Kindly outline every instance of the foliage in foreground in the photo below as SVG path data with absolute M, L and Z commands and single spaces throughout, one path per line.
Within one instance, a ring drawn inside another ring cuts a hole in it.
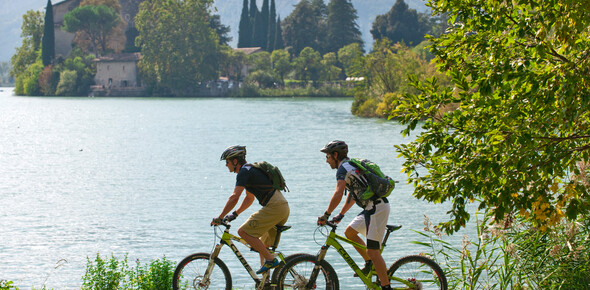
M 149 264 L 142 265 L 138 260 L 135 267 L 130 267 L 127 260 L 127 255 L 121 261 L 113 256 L 107 260 L 98 254 L 93 262 L 88 258 L 86 273 L 83 278 L 82 289 L 172 289 L 172 280 L 175 264 L 165 258 L 154 260 Z
M 496 220 L 503 219 L 506 214 L 515 214 L 528 220 L 542 231 L 560 224 L 564 218 L 574 221 L 590 211 L 590 192 L 582 181 L 574 177 L 586 172 L 579 164 L 590 160 L 590 46 L 590 10 L 586 0 L 546 1 L 503 1 L 431 0 L 429 5 L 438 13 L 448 13 L 452 26 L 439 38 L 432 38 L 432 50 L 440 70 L 452 77 L 453 89 L 441 86 L 435 78 L 423 81 L 413 78 L 411 84 L 421 93 L 404 95 L 396 104 L 392 117 L 399 117 L 407 127 L 403 135 L 410 134 L 421 123 L 423 129 L 412 143 L 396 146 L 406 161 L 403 167 L 415 189 L 414 197 L 436 203 L 450 202 L 449 220 L 440 225 L 445 232 L 450 233 L 458 230 L 469 221 L 468 204 L 481 200 L 478 209 L 492 211 Z M 437 114 L 440 107 L 459 102 L 459 109 L 443 115 Z
M 548 231 L 542 231 L 537 227 L 531 227 L 528 221 L 510 216 L 500 221 L 493 220 L 492 215 L 477 214 L 476 229 L 476 237 L 463 236 L 462 246 L 457 247 L 445 239 L 445 235 L 425 217 L 425 232 L 417 232 L 428 239 L 428 242 L 414 242 L 428 247 L 433 258 L 443 267 L 449 283 L 449 289 L 587 289 L 590 284 L 590 236 L 590 218 L 586 217 L 573 222 L 563 221 Z

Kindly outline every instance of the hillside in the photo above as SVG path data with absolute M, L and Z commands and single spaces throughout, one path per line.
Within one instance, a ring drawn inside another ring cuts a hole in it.
M 15 53 L 17 47 L 21 46 L 21 40 L 20 35 L 21 31 L 22 17 L 28 10 L 44 10 L 47 0 L 26 0 L 12 1 L 2 0 L 0 3 L 0 61 L 9 61 L 11 56 Z M 372 45 L 372 38 L 370 34 L 371 25 L 376 16 L 380 14 L 384 14 L 389 11 L 396 0 L 352 0 L 353 5 L 357 9 L 359 18 L 358 21 L 367 49 Z M 230 26 L 233 40 L 230 44 L 235 47 L 237 40 L 238 27 L 243 0 L 215 0 L 215 6 L 223 24 Z M 276 6 L 277 14 L 283 19 L 290 14 L 294 6 L 301 0 L 275 0 Z M 410 8 L 412 8 L 422 12 L 428 10 L 423 0 L 406 0 Z M 262 0 L 257 0 L 259 10 L 262 5 Z M 53 4 L 61 2 L 61 0 L 52 0 Z M 324 0 L 327 4 L 329 0 Z

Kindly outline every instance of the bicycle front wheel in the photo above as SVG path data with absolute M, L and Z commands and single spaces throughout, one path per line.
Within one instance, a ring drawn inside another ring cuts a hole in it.
M 334 269 L 328 262 L 324 260 L 319 263 L 319 272 L 314 282 L 309 282 L 316 263 L 316 256 L 305 254 L 303 255 L 299 255 L 290 259 L 280 271 L 278 281 L 278 289 L 328 289 L 332 290 L 339 289 L 338 277 Z
M 210 257 L 210 253 L 198 253 L 187 256 L 176 267 L 173 277 L 173 289 L 225 289 L 230 290 L 232 287 L 232 281 L 230 273 L 224 262 L 218 258 L 214 258 L 214 263 L 209 277 L 204 277 L 206 271 L 209 264 Z
M 448 286 L 447 285 L 446 276 L 438 264 L 432 260 L 426 257 L 417 255 L 411 255 L 399 259 L 388 269 L 388 274 L 392 288 L 401 289 L 437 289 L 446 290 Z

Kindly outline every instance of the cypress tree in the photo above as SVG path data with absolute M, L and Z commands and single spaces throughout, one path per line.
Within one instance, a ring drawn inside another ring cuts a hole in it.
M 258 35 L 258 37 L 260 41 L 262 49 L 267 50 L 268 39 L 268 35 L 269 13 L 269 0 L 263 0 L 263 3 L 261 8 L 260 17 L 260 32 Z
M 243 6 L 240 20 L 239 25 L 238 37 L 238 41 L 237 48 L 247 47 L 251 47 L 252 30 L 248 7 L 248 0 L 243 0 Z M 254 1 L 256 0 L 251 0 Z
M 260 28 L 259 30 L 260 24 L 260 18 L 259 16 L 260 12 L 257 7 L 256 0 L 251 0 L 250 5 L 250 10 L 249 10 L 251 26 L 252 33 L 251 34 L 251 39 L 250 46 L 253 47 L 261 47 L 260 41 L 259 40 Z
M 53 10 L 51 0 L 48 0 L 47 3 L 45 16 L 44 31 L 42 39 L 42 61 L 44 66 L 52 64 L 55 57 L 55 38 L 54 31 Z
M 282 35 L 281 21 L 280 16 L 277 18 L 276 25 L 274 41 L 274 49 L 276 50 L 280 49 L 284 49 L 284 43 Z
M 267 49 L 270 53 L 271 52 L 275 49 L 274 46 L 275 41 L 276 21 L 276 13 L 275 0 L 271 0 L 269 15 L 268 34 L 268 40 Z

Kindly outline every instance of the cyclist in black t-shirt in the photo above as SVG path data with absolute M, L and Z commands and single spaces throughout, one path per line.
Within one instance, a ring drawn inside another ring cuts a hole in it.
M 284 197 L 280 190 L 275 190 L 272 185 L 272 181 L 268 178 L 266 174 L 259 169 L 252 166 L 246 162 L 246 147 L 240 145 L 228 147 L 222 154 L 220 159 L 225 161 L 229 171 L 237 174 L 235 187 L 220 215 L 212 220 L 211 225 L 216 225 L 220 223 L 224 217 L 228 222 L 234 219 L 251 205 L 255 199 L 262 205 L 261 209 L 250 216 L 245 223 L 240 226 L 238 233 L 246 242 L 260 254 L 262 267 L 255 273 L 259 274 L 264 272 L 279 265 L 279 260 L 268 251 L 267 247 L 273 243 L 276 235 L 276 225 L 284 225 L 288 218 L 290 212 L 288 203 Z M 237 204 L 245 189 L 246 195 L 238 209 L 228 214 Z

